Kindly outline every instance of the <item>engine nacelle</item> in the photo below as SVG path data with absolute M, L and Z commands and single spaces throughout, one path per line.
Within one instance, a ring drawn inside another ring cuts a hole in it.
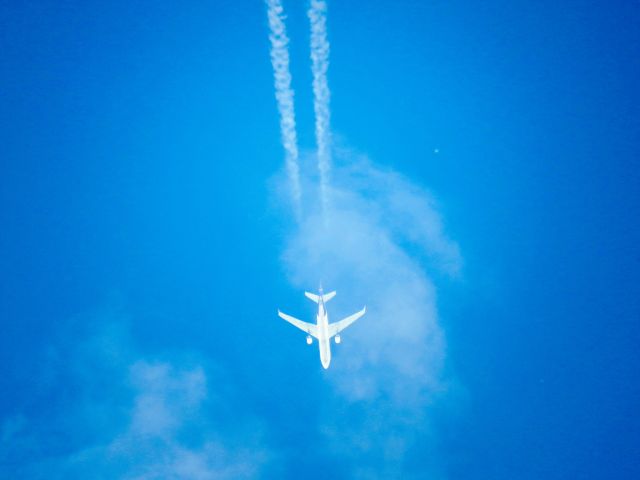
M 306 338 L 306 343 L 309 345 L 311 345 L 313 341 L 311 336 L 309 334 Z
M 341 343 L 341 339 L 339 334 L 335 335 L 334 339 L 336 344 L 337 344 Z

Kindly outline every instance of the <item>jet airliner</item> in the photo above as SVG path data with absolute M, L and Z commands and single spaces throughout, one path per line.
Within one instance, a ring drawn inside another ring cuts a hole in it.
M 324 368 L 328 368 L 331 360 L 330 339 L 334 337 L 335 343 L 339 344 L 341 340 L 339 333 L 365 314 L 366 307 L 354 314 L 338 322 L 330 324 L 328 320 L 328 314 L 324 304 L 334 297 L 336 293 L 335 291 L 325 294 L 320 286 L 319 295 L 305 292 L 306 297 L 318 304 L 317 323 L 313 324 L 299 320 L 278 310 L 278 315 L 283 319 L 307 333 L 307 344 L 312 344 L 314 336 L 318 340 L 321 363 Z

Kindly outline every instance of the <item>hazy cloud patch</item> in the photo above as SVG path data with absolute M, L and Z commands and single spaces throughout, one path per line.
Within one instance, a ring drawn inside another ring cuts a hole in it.
M 70 350 L 57 344 L 48 357 L 57 366 L 51 381 L 59 383 L 69 390 L 68 403 L 54 406 L 48 415 L 18 415 L 2 422 L 2 450 L 7 452 L 0 465 L 0 472 L 13 478 L 27 478 L 170 479 L 238 479 L 259 477 L 272 455 L 264 445 L 263 424 L 258 419 L 234 410 L 229 399 L 216 395 L 215 386 L 221 373 L 207 362 L 189 355 L 182 358 L 166 358 L 141 355 L 136 351 L 124 322 L 100 320 L 100 327 Z M 229 426 L 229 412 L 233 412 L 234 424 Z
M 337 289 L 338 295 L 328 307 L 333 322 L 367 304 L 367 314 L 343 333 L 343 344 L 333 347 L 335 358 L 325 377 L 334 388 L 334 396 L 323 408 L 323 420 L 320 426 L 335 454 L 353 460 L 353 478 L 407 478 L 410 472 L 406 464 L 407 454 L 416 441 L 432 438 L 428 407 L 445 393 L 447 386 L 443 374 L 446 351 L 445 338 L 437 310 L 436 289 L 430 273 L 436 271 L 452 276 L 459 275 L 462 262 L 457 244 L 447 237 L 433 197 L 424 189 L 392 170 L 376 167 L 366 157 L 344 148 L 337 156 L 343 166 L 334 169 L 328 222 L 324 223 L 320 213 L 307 208 L 305 220 L 291 235 L 282 257 L 290 281 L 298 289 L 315 289 L 321 280 L 326 289 Z M 435 465 L 430 473 L 438 474 Z

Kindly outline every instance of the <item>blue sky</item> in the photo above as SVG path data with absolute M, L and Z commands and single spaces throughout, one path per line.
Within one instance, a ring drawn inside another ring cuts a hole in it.
M 509 479 L 636 478 L 640 473 L 639 379 L 640 299 L 639 153 L 640 9 L 631 3 L 561 2 L 329 2 L 332 162 L 330 227 L 323 226 L 318 202 L 307 2 L 285 2 L 304 196 L 304 222 L 296 223 L 289 204 L 270 60 L 266 8 L 263 2 L 154 2 L 40 2 L 6 2 L 0 9 L 0 137 L 2 164 L 0 179 L 0 322 L 0 475 L 9 478 L 401 478 Z M 317 349 L 275 315 L 277 307 L 309 320 L 314 308 L 301 294 L 322 280 L 339 294 L 329 305 L 333 320 L 367 304 L 369 312 L 344 334 L 328 371 L 321 370 Z

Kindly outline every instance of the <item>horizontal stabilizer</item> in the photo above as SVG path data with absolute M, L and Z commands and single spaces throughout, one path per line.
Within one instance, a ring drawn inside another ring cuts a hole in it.
M 314 294 L 309 292 L 305 292 L 305 296 L 316 303 L 319 303 L 320 297 L 320 296 Z M 335 291 L 322 295 L 323 302 L 326 303 L 336 295 L 336 291 Z

